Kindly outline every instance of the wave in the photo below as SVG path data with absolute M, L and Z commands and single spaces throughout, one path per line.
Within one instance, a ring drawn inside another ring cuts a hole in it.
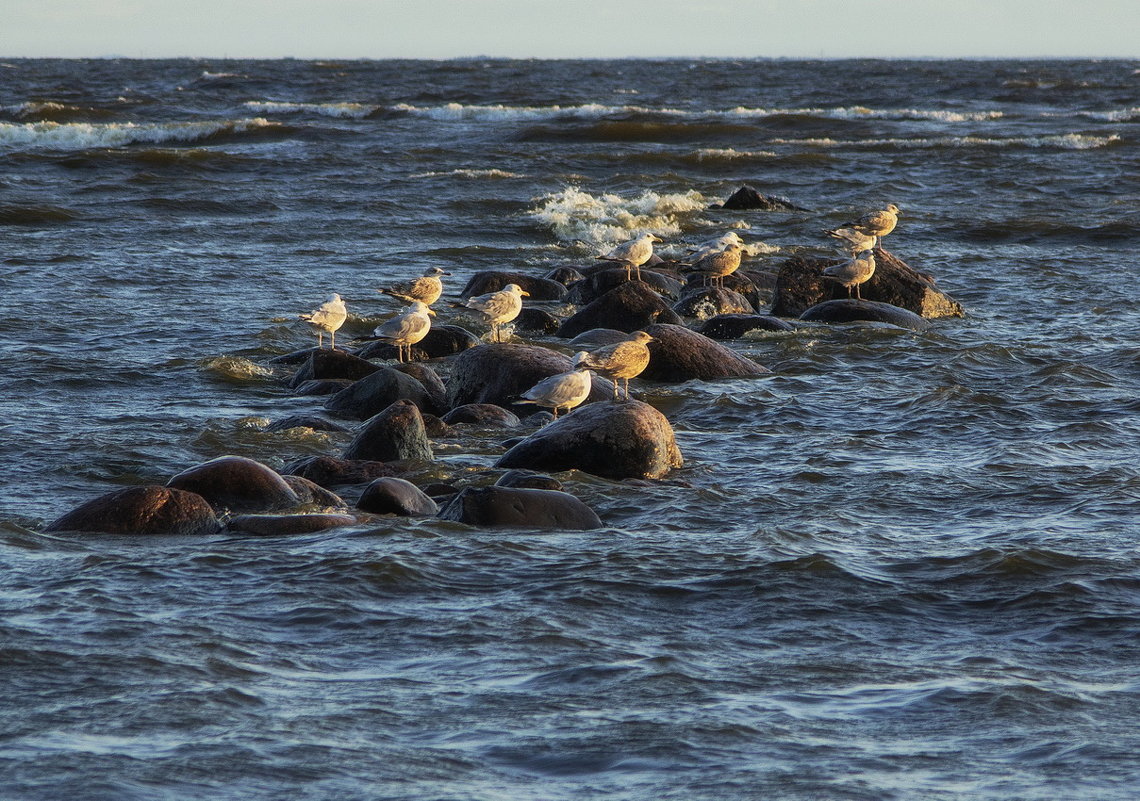
M 634 197 L 625 197 L 615 194 L 594 195 L 577 188 L 571 187 L 538 199 L 539 206 L 527 213 L 545 227 L 550 228 L 560 240 L 585 242 L 594 248 L 627 240 L 633 232 L 651 232 L 661 236 L 675 236 L 681 232 L 680 218 L 690 217 L 705 210 L 711 202 L 697 191 L 691 190 L 685 193 L 663 194 L 648 190 Z
M 138 143 L 158 144 L 184 142 L 201 142 L 222 136 L 276 129 L 280 131 L 288 130 L 280 124 L 261 118 L 211 122 L 142 123 L 61 123 L 49 122 L 16 124 L 0 122 L 0 148 L 27 148 L 57 150 L 69 150 L 93 148 L 120 147 Z
M 90 118 L 104 118 L 112 116 L 113 112 L 88 106 L 79 106 L 52 101 L 31 101 L 18 104 L 0 106 L 0 113 L 11 117 L 16 120 L 34 120 L 43 122 L 53 121 L 58 122 Z
M 1119 135 L 1097 136 L 1078 134 L 1060 134 L 1028 137 L 1015 137 L 1003 138 L 970 136 L 958 137 L 917 138 L 913 139 L 895 138 L 856 140 L 840 140 L 829 138 L 774 139 L 769 142 L 776 145 L 809 146 L 824 148 L 918 149 L 991 148 L 1044 148 L 1068 150 L 1090 150 L 1114 145 L 1122 139 Z
M 36 225 L 68 222 L 80 217 L 77 213 L 65 208 L 48 205 L 30 205 L 0 204 L 0 225 Z
M 468 179 L 501 179 L 524 178 L 523 174 L 492 168 L 486 169 L 460 168 L 449 171 L 432 171 L 414 174 L 409 177 L 415 179 L 442 177 L 456 177 Z
M 329 117 L 351 119 L 364 119 L 376 112 L 380 107 L 353 102 L 311 103 L 300 103 L 269 101 L 250 101 L 243 103 L 244 107 L 255 113 L 281 114 L 310 113 Z

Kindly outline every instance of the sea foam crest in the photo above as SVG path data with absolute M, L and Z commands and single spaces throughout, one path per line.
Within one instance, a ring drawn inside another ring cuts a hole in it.
M 986 137 L 947 137 L 904 139 L 898 138 L 855 140 L 840 140 L 829 138 L 787 139 L 773 139 L 772 144 L 778 145 L 811 146 L 825 148 L 876 148 L 887 147 L 903 149 L 964 148 L 999 148 L 1014 147 L 1086 150 L 1107 147 L 1121 140 L 1119 135 L 1093 136 L 1078 134 L 1060 134 L 1031 137 L 990 138 Z
M 684 193 L 660 194 L 649 189 L 634 197 L 628 198 L 613 194 L 594 195 L 577 188 L 569 187 L 557 193 L 541 197 L 537 208 L 529 212 L 539 223 L 551 229 L 560 240 L 584 242 L 597 248 L 630 239 L 632 234 L 648 231 L 664 237 L 680 233 L 681 228 L 678 217 L 697 213 L 707 208 L 708 202 L 700 193 L 693 190 Z
M 300 103 L 269 101 L 249 101 L 244 103 L 244 107 L 255 113 L 279 113 L 283 114 L 298 113 L 309 113 L 338 118 L 363 119 L 377 110 L 377 106 L 351 102 L 323 103 Z
M 164 123 L 160 124 L 116 123 L 99 124 L 42 122 L 18 124 L 0 123 L 0 147 L 27 147 L 54 150 L 66 150 L 99 147 L 116 147 L 137 143 L 194 142 L 225 132 L 241 132 L 278 125 L 263 118 L 255 118 L 233 121 Z

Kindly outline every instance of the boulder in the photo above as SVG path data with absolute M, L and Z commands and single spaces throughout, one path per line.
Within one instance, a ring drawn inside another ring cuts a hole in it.
M 509 427 L 513 428 L 519 426 L 521 422 L 518 416 L 509 410 L 493 404 L 485 403 L 472 403 L 456 407 L 443 416 L 442 420 L 449 425 L 462 424 L 469 424 L 481 426 Z
M 420 409 L 411 400 L 398 400 L 366 422 L 345 450 L 343 458 L 350 460 L 392 461 L 411 460 L 432 461 L 433 455 L 426 433 Z
M 463 299 L 499 291 L 511 283 L 516 284 L 528 293 L 531 301 L 553 300 L 560 301 L 566 296 L 567 291 L 566 286 L 555 280 L 519 273 L 504 271 L 481 271 L 474 274 L 459 295 Z
M 362 358 L 343 351 L 327 349 L 313 349 L 310 355 L 303 365 L 292 377 L 289 382 L 290 388 L 296 388 L 307 382 L 317 380 L 340 379 L 355 381 L 368 375 L 378 369 L 378 366 Z
M 437 411 L 422 383 L 409 375 L 391 367 L 379 367 L 376 371 L 330 397 L 324 405 L 325 411 L 332 415 L 360 420 L 369 419 L 399 400 L 408 400 L 429 413 Z
M 433 325 L 424 339 L 410 348 L 411 360 L 416 361 L 447 357 L 480 344 L 480 339 L 474 334 L 459 326 L 453 325 Z M 377 340 L 357 350 L 356 355 L 366 359 L 397 360 L 397 346 L 382 340 Z
M 398 472 L 397 468 L 380 461 L 342 459 L 324 455 L 303 458 L 284 467 L 282 472 L 288 475 L 303 477 L 324 488 L 360 484 L 371 481 L 375 478 L 392 475 Z
M 578 350 L 591 350 L 629 340 L 630 336 L 629 332 L 621 331 L 614 329 L 597 328 L 583 332 L 572 339 L 569 346 Z
M 763 210 L 767 211 L 790 210 L 806 211 L 807 210 L 794 204 L 788 199 L 783 197 L 764 195 L 748 185 L 743 185 L 722 204 L 711 204 L 710 209 L 741 210 Z
M 546 474 L 524 469 L 511 469 L 503 473 L 495 483 L 495 486 L 552 490 L 563 491 L 563 486 L 561 482 Z
M 316 431 L 347 432 L 347 428 L 339 424 L 315 415 L 300 414 L 290 416 L 274 422 L 266 427 L 265 432 L 273 432 L 287 430 L 295 428 L 308 428 Z
M 650 352 L 649 364 L 640 377 L 644 379 L 665 382 L 681 382 L 694 379 L 705 380 L 761 376 L 770 372 L 767 368 L 697 332 L 675 325 L 654 325 L 645 330 L 654 338 L 648 345 Z
M 597 299 L 611 290 L 632 280 L 639 280 L 636 273 L 630 279 L 625 269 L 608 266 L 604 269 L 591 271 L 589 275 L 571 287 L 566 300 L 576 305 L 585 305 Z M 682 290 L 682 282 L 654 271 L 642 269 L 640 273 L 640 280 L 659 294 L 671 298 L 678 298 Z
M 226 511 L 233 513 L 262 512 L 290 509 L 300 505 L 301 500 L 281 475 L 262 463 L 241 456 L 223 456 L 185 470 L 170 479 L 165 486 L 196 493 L 204 498 L 219 513 Z
M 228 520 L 226 526 L 227 532 L 262 536 L 283 536 L 304 534 L 357 524 L 357 519 L 351 515 L 341 514 L 315 513 L 311 514 L 277 515 L 262 514 L 238 515 Z
M 515 331 L 526 331 L 544 334 L 554 334 L 561 325 L 560 319 L 550 312 L 543 309 L 532 307 L 524 307 L 514 322 Z
M 376 514 L 394 514 L 400 516 L 432 516 L 438 512 L 439 508 L 435 501 L 410 482 L 400 478 L 385 477 L 377 479 L 367 486 L 357 503 L 357 509 Z
M 545 279 L 557 281 L 567 287 L 583 279 L 584 275 L 577 268 L 570 266 L 562 266 L 553 269 L 544 276 Z
M 681 297 L 705 287 L 717 286 L 743 296 L 754 310 L 765 304 L 770 297 L 775 280 L 775 273 L 746 272 L 740 270 L 722 278 L 714 284 L 710 276 L 698 273 L 689 274 Z
M 356 382 L 346 379 L 319 379 L 304 382 L 293 389 L 295 395 L 303 397 L 332 395 L 350 386 Z
M 795 327 L 781 319 L 771 316 L 751 314 L 726 314 L 715 316 L 707 320 L 696 330 L 701 334 L 715 340 L 737 339 L 754 330 L 777 331 L 793 331 Z
M 447 401 L 451 408 L 469 404 L 493 404 L 520 414 L 527 414 L 534 408 L 530 404 L 515 404 L 519 396 L 543 379 L 572 369 L 573 363 L 569 357 L 548 348 L 524 345 L 492 343 L 464 352 L 455 359 L 447 385 Z M 587 402 L 606 397 L 605 382 L 598 378 Z
M 886 303 L 908 310 L 925 318 L 958 317 L 965 316 L 963 307 L 936 288 L 930 275 L 916 271 L 882 248 L 874 248 L 876 269 L 870 280 L 860 286 L 861 299 Z M 843 260 L 805 257 L 796 256 L 781 265 L 772 304 L 771 314 L 782 317 L 798 317 L 809 308 L 827 300 L 848 298 L 848 292 L 838 282 L 822 277 L 823 269 Z
M 537 471 L 554 472 L 576 469 L 607 478 L 659 478 L 684 463 L 669 422 L 659 411 L 639 400 L 621 402 L 605 401 L 581 407 L 545 426 L 515 445 L 496 462 L 496 467 L 533 469 Z
M 394 369 L 406 374 L 419 381 L 427 393 L 431 406 L 436 414 L 446 408 L 446 386 L 436 371 L 427 365 L 419 363 L 406 363 L 394 365 Z M 431 410 L 424 410 L 431 414 Z
M 97 532 L 115 535 L 208 535 L 216 533 L 221 527 L 213 509 L 205 498 L 192 492 L 162 486 L 148 485 L 125 488 L 97 497 L 77 507 L 47 525 L 44 532 Z
M 492 486 L 480 488 L 465 488 L 452 498 L 439 513 L 439 518 L 481 527 L 508 527 L 563 530 L 591 530 L 601 528 L 603 524 L 595 512 L 579 499 L 567 493 L 551 490 Z
M 686 293 L 673 306 L 674 311 L 683 316 L 704 319 L 721 314 L 745 314 L 754 313 L 755 309 L 744 296 L 734 291 L 717 287 L 706 286 Z
M 294 475 L 283 475 L 282 477 L 298 497 L 301 506 L 318 506 L 324 508 L 343 508 L 347 505 L 339 496 L 322 486 L 311 480 L 302 476 Z
M 892 305 L 873 301 L 853 299 L 839 299 L 822 302 L 806 310 L 800 317 L 803 321 L 844 323 L 858 321 L 885 323 L 917 331 L 927 330 L 932 325 L 929 321 L 911 311 Z
M 564 322 L 556 335 L 565 338 L 572 338 L 585 331 L 595 328 L 612 328 L 630 333 L 643 329 L 656 322 L 675 324 L 682 323 L 681 319 L 669 306 L 666 301 L 644 282 L 635 280 L 621 284 L 590 303 Z

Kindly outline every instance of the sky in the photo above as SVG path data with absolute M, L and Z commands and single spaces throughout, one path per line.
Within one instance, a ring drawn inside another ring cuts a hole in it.
M 325 0 L 0 0 L 0 58 L 36 57 L 369 58 L 415 58 L 438 59 L 481 56 L 527 58 L 720 57 L 884 57 L 1140 57 L 1140 0 L 725 0 Z

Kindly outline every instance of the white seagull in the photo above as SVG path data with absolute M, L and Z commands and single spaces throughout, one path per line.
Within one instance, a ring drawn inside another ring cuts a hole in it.
M 403 313 L 376 327 L 373 333 L 377 337 L 391 341 L 398 349 L 398 361 L 403 363 L 405 347 L 407 352 L 407 360 L 411 362 L 411 346 L 422 340 L 430 332 L 431 318 L 436 313 L 423 302 L 415 300 Z
M 317 332 L 318 338 L 318 348 L 323 347 L 323 332 L 329 332 L 331 340 L 330 348 L 335 349 L 335 332 L 343 325 L 347 318 L 347 311 L 345 303 L 338 294 L 333 293 L 325 303 L 311 312 L 299 315 L 300 319 L 307 321 Z
M 874 274 L 876 265 L 874 255 L 871 250 L 864 250 L 849 261 L 827 267 L 822 272 L 824 277 L 838 282 L 848 289 L 850 299 L 852 287 L 854 288 L 856 298 L 861 299 L 859 292 L 859 286 L 869 280 Z
M 637 275 L 640 280 L 640 267 L 651 259 L 653 255 L 653 243 L 664 241 L 658 237 L 648 232 L 642 234 L 636 238 L 618 245 L 605 254 L 597 257 L 601 260 L 623 262 L 626 266 L 628 279 L 633 269 L 637 269 Z
M 516 284 L 512 283 L 505 286 L 502 290 L 470 298 L 466 301 L 465 306 L 477 310 L 483 314 L 489 323 L 493 337 L 496 342 L 501 341 L 500 326 L 517 318 L 522 309 L 522 297 L 529 297 L 529 293 Z
M 528 403 L 550 408 L 557 420 L 559 408 L 563 408 L 569 411 L 584 402 L 592 390 L 592 377 L 589 369 L 579 359 L 589 354 L 584 351 L 578 353 L 575 358 L 576 364 L 572 370 L 551 376 L 540 381 L 520 396 L 519 403 Z

